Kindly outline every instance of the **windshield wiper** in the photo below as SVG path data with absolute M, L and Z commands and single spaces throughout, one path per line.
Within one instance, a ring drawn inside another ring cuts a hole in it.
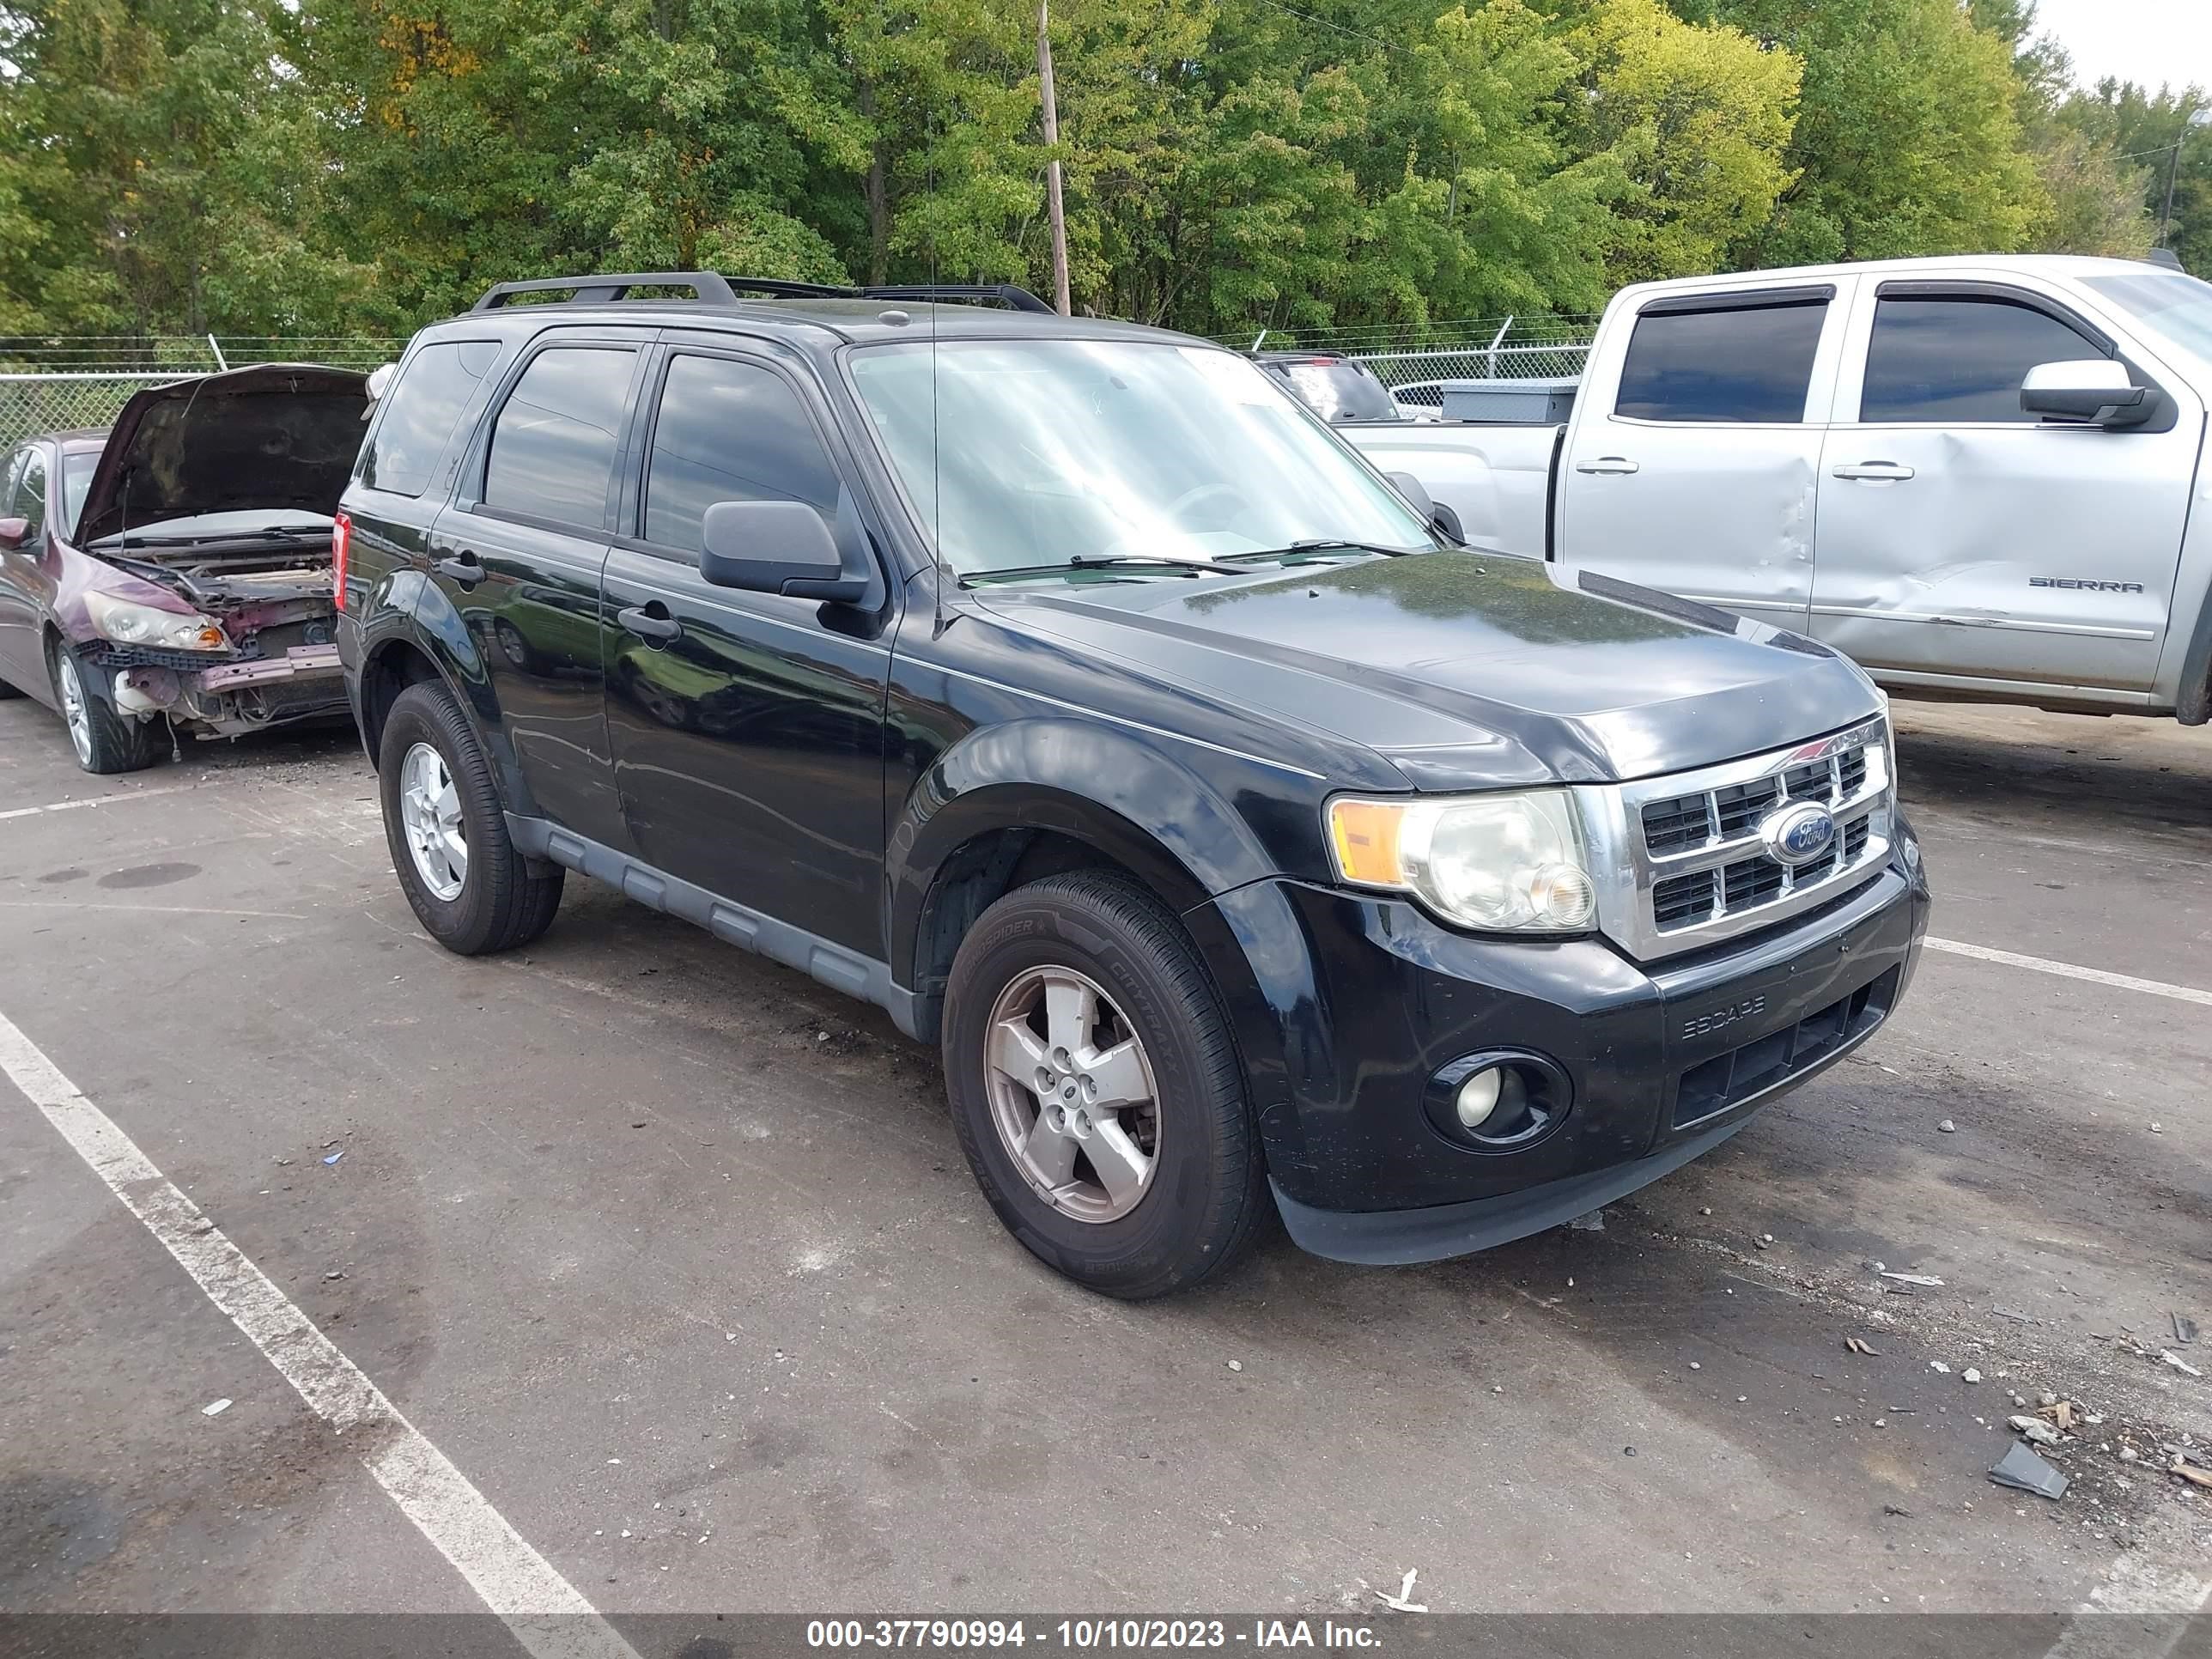
M 1231 563 L 1274 560 L 1287 563 L 1304 562 L 1306 558 L 1349 552 L 1358 552 L 1395 557 L 1431 550 L 1401 548 L 1359 541 L 1333 538 L 1316 538 L 1297 541 L 1286 547 L 1255 550 L 1223 556 L 1218 562 Z
M 1188 570 L 1194 573 L 1218 572 L 1219 562 L 1179 558 L 1168 556 L 1119 555 L 1104 557 L 1079 555 L 1063 562 L 968 573 L 960 579 L 963 586 L 977 583 L 1065 574 L 1089 570 L 1133 568 Z

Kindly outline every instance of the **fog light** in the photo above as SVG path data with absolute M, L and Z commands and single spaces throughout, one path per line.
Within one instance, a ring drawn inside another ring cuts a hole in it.
M 1462 1125 L 1470 1129 L 1477 1127 L 1491 1116 L 1500 1099 L 1504 1074 L 1499 1067 L 1491 1066 L 1479 1071 L 1468 1077 L 1457 1091 L 1455 1103 L 1456 1114 Z

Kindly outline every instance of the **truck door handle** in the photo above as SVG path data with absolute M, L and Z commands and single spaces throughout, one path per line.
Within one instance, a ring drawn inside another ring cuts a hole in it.
M 1576 470 L 1585 474 L 1605 474 L 1621 475 L 1634 474 L 1639 471 L 1638 463 L 1620 456 L 1601 456 L 1594 459 L 1576 463 Z
M 1874 460 L 1837 466 L 1832 475 L 1839 479 L 1866 481 L 1899 482 L 1910 480 L 1915 477 L 1915 469 L 1909 465 L 1887 461 Z
M 462 550 L 456 556 L 434 560 L 433 568 L 436 573 L 454 581 L 465 590 L 471 589 L 485 578 L 485 570 L 472 550 Z
M 678 638 L 683 631 L 680 623 L 672 617 L 660 601 L 655 600 L 644 606 L 623 609 L 617 612 L 617 620 L 625 630 L 648 641 L 665 642 Z

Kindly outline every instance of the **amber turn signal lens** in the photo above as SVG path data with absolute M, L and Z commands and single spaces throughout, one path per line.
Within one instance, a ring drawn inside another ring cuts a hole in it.
M 1399 832 L 1404 809 L 1398 805 L 1342 798 L 1329 803 L 1330 830 L 1341 878 L 1355 884 L 1395 887 L 1403 884 L 1406 876 L 1399 853 Z

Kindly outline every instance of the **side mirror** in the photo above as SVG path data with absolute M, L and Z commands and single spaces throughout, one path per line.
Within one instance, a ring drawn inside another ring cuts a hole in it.
M 0 550 L 20 550 L 32 533 L 28 520 L 19 516 L 0 517 Z
M 2134 384 L 2129 369 L 2118 362 L 2102 358 L 2044 363 L 2029 369 L 2019 394 L 2024 413 L 2050 419 L 2115 427 L 2136 424 L 2150 414 L 2150 390 Z
M 1424 520 L 1453 544 L 1464 544 L 1462 529 L 1456 514 L 1450 508 L 1435 502 L 1416 475 L 1403 471 L 1388 471 L 1383 476 Z
M 396 362 L 389 362 L 377 367 L 368 374 L 365 383 L 365 395 L 372 404 L 381 399 L 389 389 L 398 366 Z
M 791 501 L 720 501 L 708 507 L 702 520 L 702 575 L 711 584 L 738 590 L 775 593 L 822 601 L 854 602 L 866 597 L 872 585 L 868 574 L 848 572 L 830 525 L 811 506 Z

